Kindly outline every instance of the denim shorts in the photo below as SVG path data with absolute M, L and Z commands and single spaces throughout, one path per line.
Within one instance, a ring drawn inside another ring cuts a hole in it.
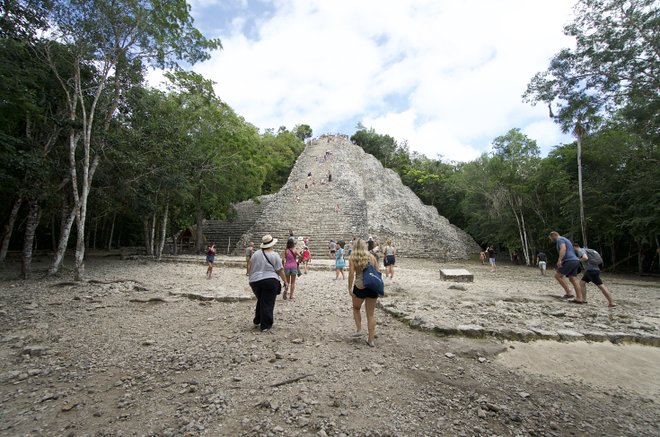
M 563 261 L 561 267 L 557 269 L 558 272 L 568 277 L 577 276 L 580 264 L 579 260 L 575 259 L 576 260 Z
M 285 268 L 285 276 L 296 276 L 298 273 L 298 269 L 296 268 Z

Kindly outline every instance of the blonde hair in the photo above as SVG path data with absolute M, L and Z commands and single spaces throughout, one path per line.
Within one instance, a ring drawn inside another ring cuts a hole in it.
M 389 239 L 386 241 L 386 245 L 388 246 L 392 246 L 392 241 L 393 240 Z
M 349 258 L 350 264 L 356 272 L 362 271 L 367 265 L 370 261 L 370 254 L 367 249 L 367 244 L 363 239 L 358 239 L 353 247 L 352 252 Z

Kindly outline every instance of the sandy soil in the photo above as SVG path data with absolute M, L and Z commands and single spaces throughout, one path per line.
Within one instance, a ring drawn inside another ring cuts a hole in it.
M 151 261 L 91 257 L 87 262 L 88 282 L 72 284 L 66 271 L 60 278 L 44 278 L 45 263 L 37 263 L 33 280 L 16 280 L 16 265 L 7 265 L 0 273 L 0 435 L 9 435 L 567 435 L 653 435 L 660 426 L 657 406 L 660 383 L 658 347 L 579 342 L 571 343 L 548 342 L 514 343 L 492 338 L 441 337 L 412 328 L 379 309 L 376 348 L 368 348 L 363 338 L 352 338 L 353 322 L 345 281 L 333 281 L 334 272 L 317 268 L 300 279 L 295 302 L 277 301 L 274 330 L 266 335 L 251 327 L 254 300 L 223 302 L 183 298 L 182 293 L 230 298 L 251 297 L 243 269 L 221 266 L 210 281 L 201 262 L 156 263 Z M 654 334 L 657 324 L 657 284 L 624 277 L 606 277 L 622 306 L 616 313 L 608 312 L 602 297 L 592 294 L 590 305 L 575 308 L 553 297 L 559 289 L 549 278 L 540 278 L 535 270 L 517 266 L 503 267 L 493 276 L 479 266 L 471 266 L 476 279 L 463 290 L 451 290 L 438 279 L 438 264 L 428 261 L 401 260 L 395 281 L 387 284 L 388 300 L 418 316 L 447 323 L 476 323 L 521 326 L 533 319 L 536 326 L 593 326 Z

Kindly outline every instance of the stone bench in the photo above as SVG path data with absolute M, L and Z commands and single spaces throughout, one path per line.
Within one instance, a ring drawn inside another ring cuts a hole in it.
M 440 276 L 441 280 L 445 281 L 464 282 L 473 282 L 474 278 L 474 275 L 465 269 L 448 269 L 440 268 Z

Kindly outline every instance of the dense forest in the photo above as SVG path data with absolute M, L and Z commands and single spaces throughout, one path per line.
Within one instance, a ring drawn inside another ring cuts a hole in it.
M 4 262 L 10 249 L 21 254 L 22 276 L 29 275 L 34 249 L 52 254 L 49 273 L 59 272 L 66 249 L 75 249 L 74 277 L 83 279 L 85 249 L 141 245 L 154 257 L 160 257 L 166 241 L 206 218 L 230 219 L 232 203 L 277 191 L 285 182 L 293 165 L 313 132 L 308 124 L 261 130 L 245 120 L 215 94 L 212 81 L 182 68 L 207 59 L 214 50 L 222 50 L 221 41 L 204 37 L 194 26 L 185 0 L 164 2 L 149 0 L 0 1 L 0 216 L 2 220 L 0 262 Z M 546 235 L 553 229 L 602 252 L 610 268 L 659 273 L 660 175 L 658 160 L 660 97 L 660 15 L 655 1 L 580 0 L 576 7 L 576 18 L 564 31 L 575 38 L 576 47 L 558 52 L 546 70 L 531 78 L 523 99 L 529 103 L 548 105 L 550 115 L 565 131 L 575 134 L 575 143 L 557 146 L 543 158 L 535 141 L 514 127 L 493 140 L 493 151 L 467 163 L 449 163 L 412 152 L 407 144 L 359 125 L 351 139 L 396 172 L 420 198 L 480 242 L 496 244 L 502 252 L 517 252 L 528 265 L 539 250 L 551 250 Z M 144 76 L 150 67 L 165 68 L 167 84 L 161 90 L 148 86 Z
M 602 253 L 609 269 L 660 273 L 660 267 L 660 56 L 660 7 L 653 0 L 582 0 L 577 3 L 575 21 L 565 27 L 565 33 L 575 38 L 575 48 L 562 50 L 551 59 L 548 69 L 532 77 L 522 99 L 531 104 L 547 104 L 550 117 L 575 138 L 574 143 L 557 146 L 543 158 L 535 141 L 514 128 L 492 140 L 492 151 L 468 163 L 448 163 L 411 152 L 407 144 L 398 144 L 393 138 L 359 126 L 352 140 L 374 155 L 386 166 L 398 172 L 402 179 L 424 202 L 435 206 L 440 213 L 484 244 L 491 243 L 510 253 L 517 252 L 525 263 L 533 264 L 534 255 L 540 250 L 554 252 L 546 236 L 553 229 Z

